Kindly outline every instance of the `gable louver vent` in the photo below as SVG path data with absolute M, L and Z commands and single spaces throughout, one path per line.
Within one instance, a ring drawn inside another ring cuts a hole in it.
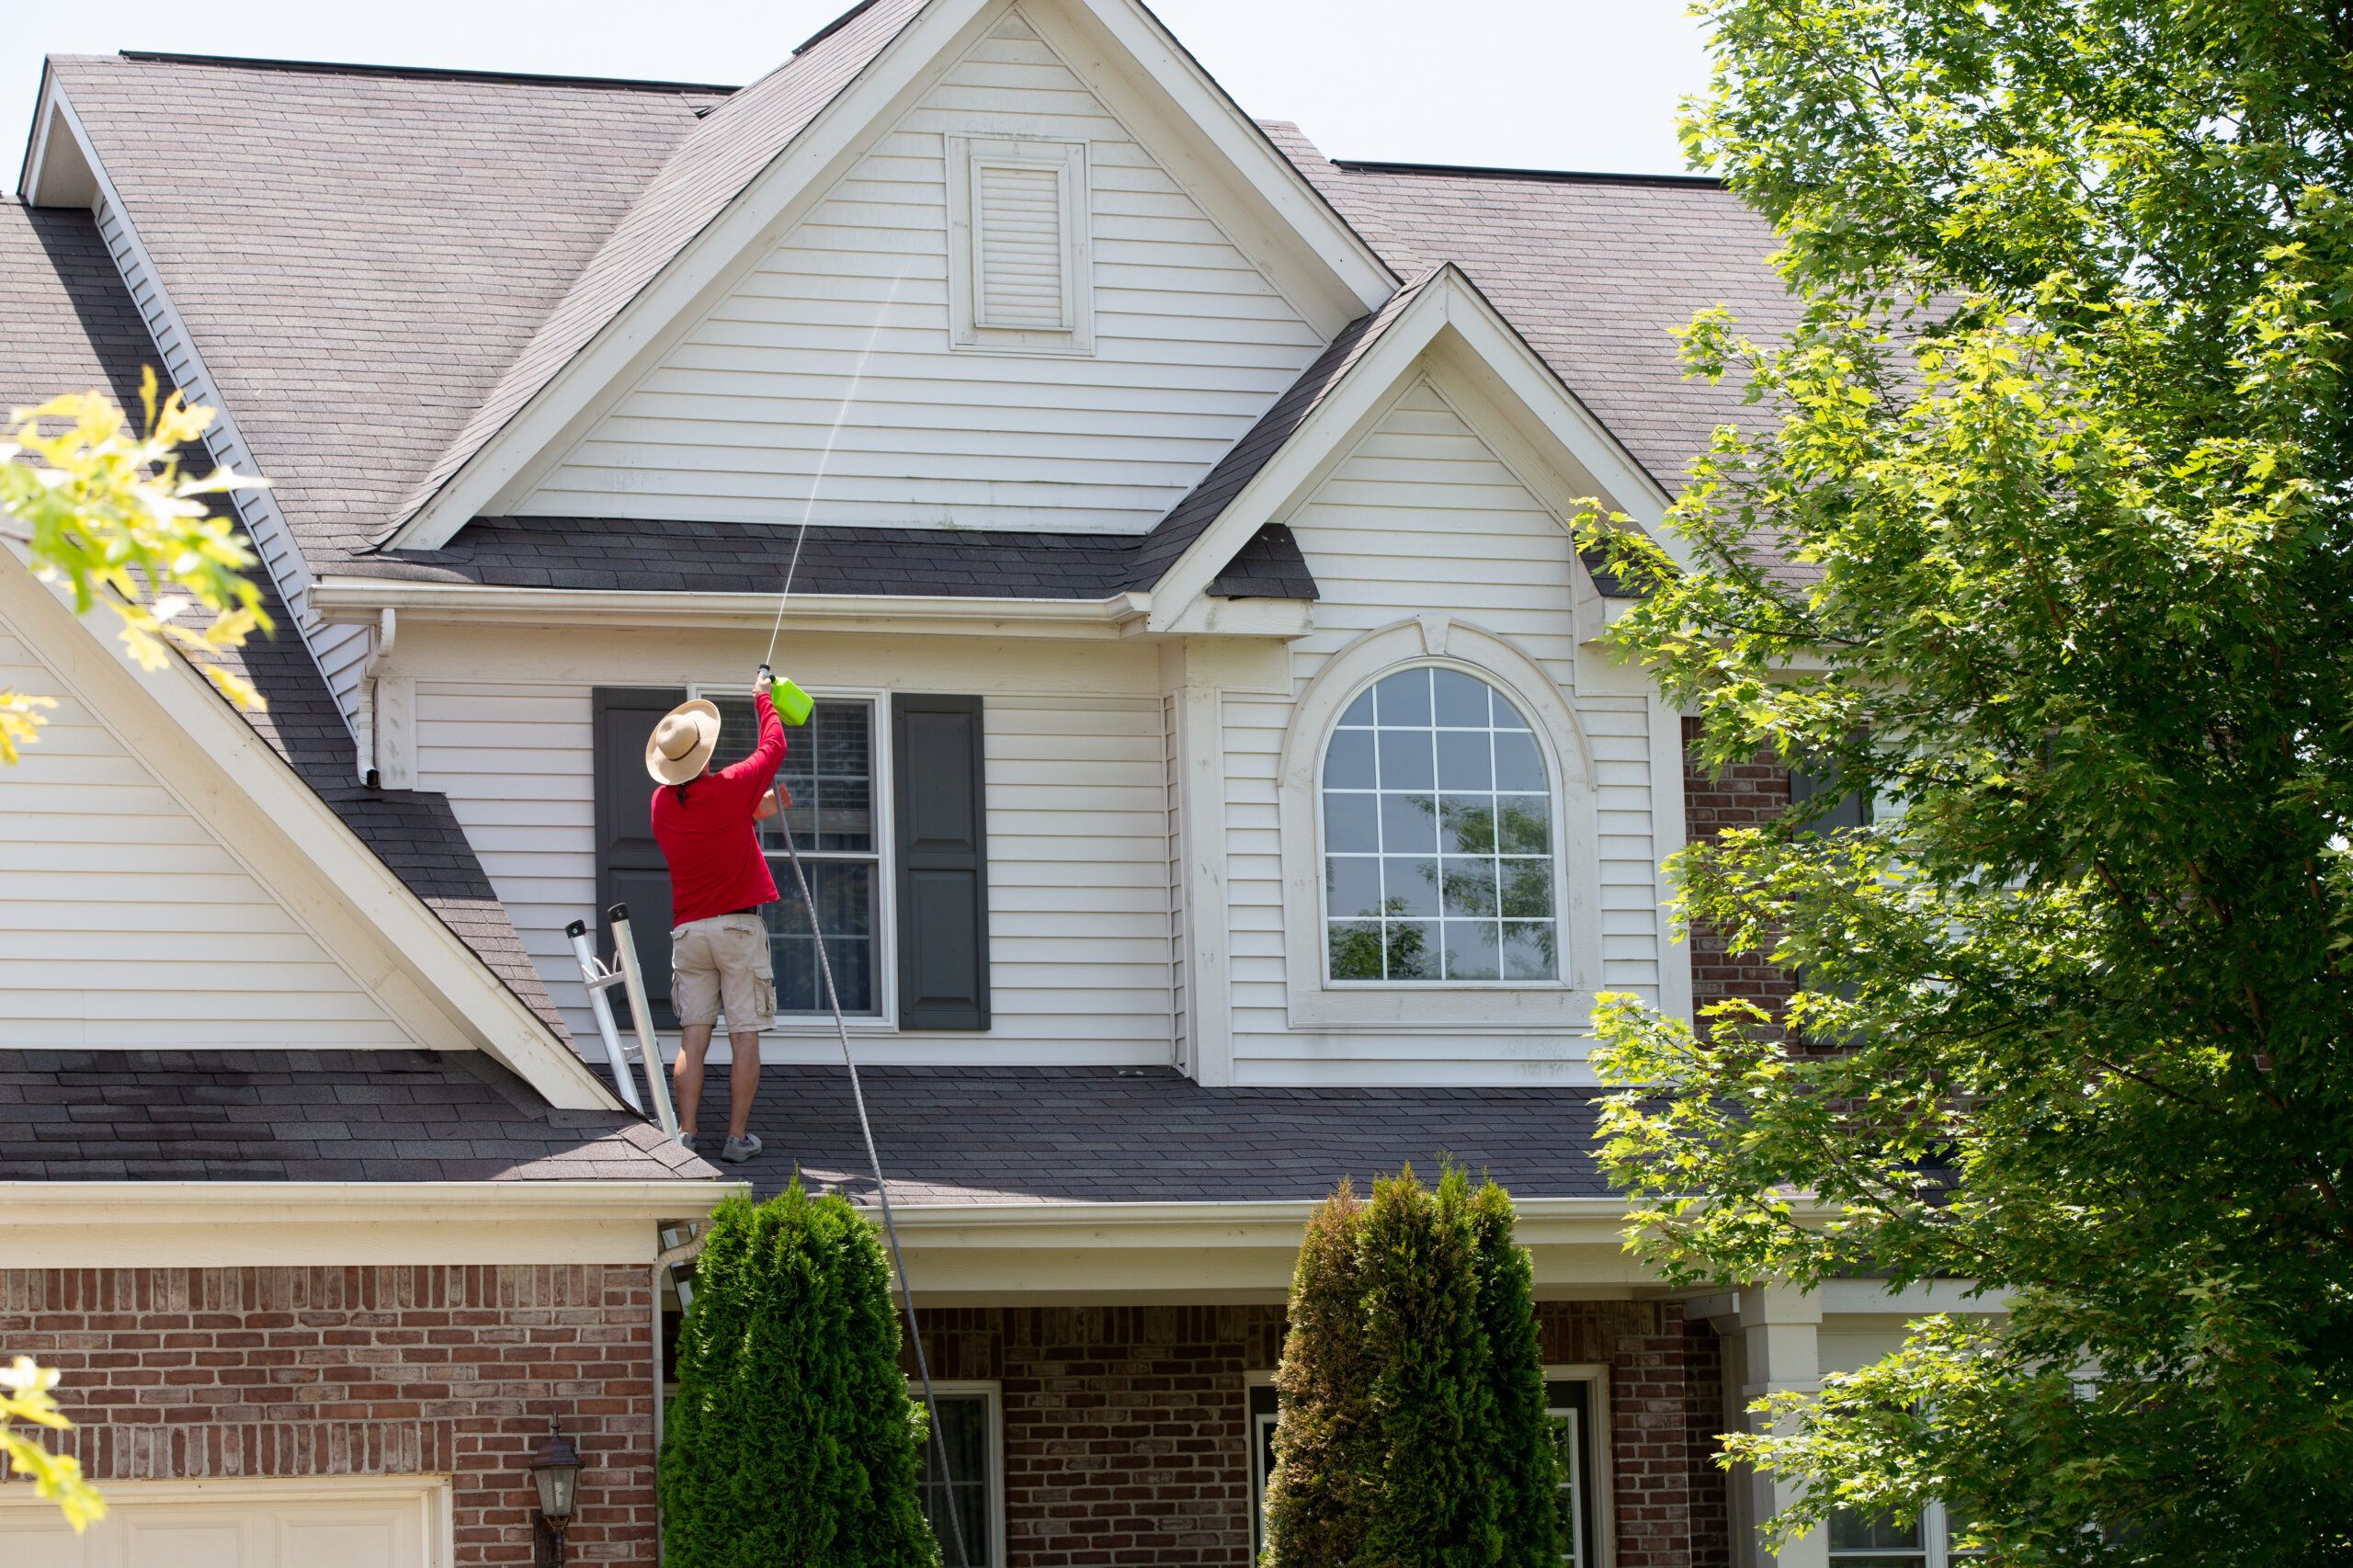
M 1087 177 L 1085 143 L 949 136 L 947 140 L 949 187 L 951 324 L 955 347 L 1010 352 L 1091 354 Z
M 1061 170 L 1032 165 L 980 162 L 976 167 L 979 187 L 976 245 L 980 289 L 976 321 L 983 327 L 1069 329 Z

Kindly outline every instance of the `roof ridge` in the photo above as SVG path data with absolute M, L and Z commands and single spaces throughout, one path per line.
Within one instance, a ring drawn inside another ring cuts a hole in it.
M 1719 189 L 1728 189 L 1721 176 L 1681 174 L 1642 174 L 1622 172 L 1561 170 L 1342 158 L 1332 158 L 1327 161 L 1346 172 L 1358 173 L 1491 178 L 1547 183 L 1584 183 Z
M 624 90 L 733 94 L 741 84 L 709 84 L 654 79 L 478 69 L 207 54 L 201 52 L 125 49 L 117 51 L 117 58 L 134 62 L 203 65 L 300 73 L 551 85 Z

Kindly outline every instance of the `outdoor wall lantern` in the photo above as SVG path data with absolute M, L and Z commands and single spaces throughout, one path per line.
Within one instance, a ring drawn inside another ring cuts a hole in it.
M 581 1459 L 572 1441 L 560 1431 L 553 1417 L 550 1417 L 548 1431 L 529 1466 L 538 1490 L 539 1514 L 536 1531 L 536 1560 L 541 1568 L 563 1568 L 565 1558 L 565 1533 L 574 1509 Z

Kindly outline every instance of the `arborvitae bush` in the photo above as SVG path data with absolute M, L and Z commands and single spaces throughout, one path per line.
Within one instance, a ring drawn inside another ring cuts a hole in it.
M 1477 1313 L 1484 1340 L 1488 1427 L 1475 1466 L 1502 1521 L 1499 1568 L 1557 1568 L 1566 1542 L 1562 1530 L 1559 1456 L 1536 1327 L 1530 1255 L 1514 1243 L 1514 1208 L 1505 1189 L 1489 1180 L 1469 1199 L 1477 1274 Z
M 1509 1196 L 1490 1181 L 1474 1191 L 1461 1171 L 1448 1170 L 1434 1192 L 1407 1170 L 1376 1183 L 1371 1202 L 1360 1205 L 1347 1183 L 1312 1218 L 1294 1278 L 1284 1356 L 1277 1381 L 1281 1408 L 1267 1499 L 1266 1568 L 1552 1568 L 1560 1554 L 1557 1455 L 1547 1413 L 1527 1254 L 1513 1244 Z
M 733 1197 L 719 1206 L 698 1267 L 697 1290 L 679 1335 L 676 1370 L 680 1391 L 669 1407 L 658 1473 L 668 1568 L 937 1568 L 940 1551 L 916 1500 L 924 1421 L 897 1365 L 902 1341 L 884 1252 L 874 1227 L 839 1197 L 810 1198 L 798 1182 L 765 1205 Z
M 1296 1267 L 1290 1301 L 1287 1338 L 1276 1382 L 1280 1414 L 1276 1437 L 1277 1460 L 1266 1495 L 1267 1568 L 1345 1568 L 1359 1559 L 1378 1479 L 1369 1421 L 1372 1362 L 1360 1334 L 1362 1286 L 1356 1240 L 1363 1208 L 1346 1180 L 1310 1219 Z

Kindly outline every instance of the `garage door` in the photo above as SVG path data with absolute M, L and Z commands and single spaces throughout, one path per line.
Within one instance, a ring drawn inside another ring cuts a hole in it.
M 9 1568 L 446 1568 L 449 1559 L 445 1486 L 404 1477 L 387 1484 L 268 1483 L 204 1484 L 110 1483 L 101 1485 L 109 1504 L 109 1517 L 77 1537 L 51 1506 L 19 1495 L 0 1504 L 0 1563 Z

